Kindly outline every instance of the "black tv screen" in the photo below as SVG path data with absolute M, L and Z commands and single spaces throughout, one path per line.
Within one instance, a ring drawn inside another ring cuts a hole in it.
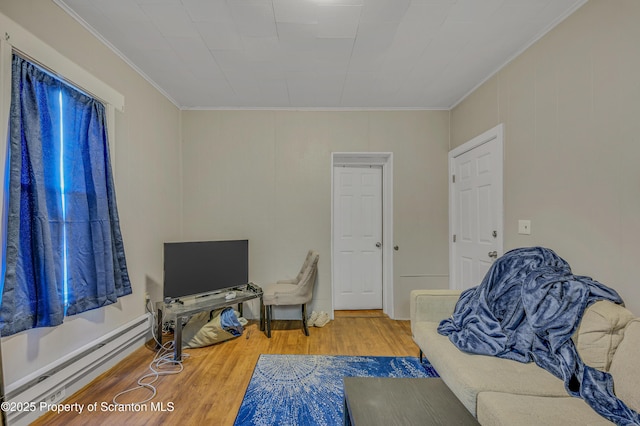
M 173 242 L 164 244 L 164 299 L 176 299 L 213 293 L 248 284 L 248 240 L 229 240 L 225 241 Z

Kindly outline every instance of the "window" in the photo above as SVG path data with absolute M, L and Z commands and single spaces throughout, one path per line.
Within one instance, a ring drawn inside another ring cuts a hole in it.
M 131 293 L 118 217 L 110 162 L 105 107 L 101 102 L 75 88 L 22 57 L 14 55 L 12 61 L 12 90 L 9 125 L 8 186 L 8 213 L 6 231 L 6 258 L 0 317 L 0 333 L 5 336 L 35 327 L 54 326 L 62 323 L 64 316 L 76 314 L 116 302 L 117 298 Z

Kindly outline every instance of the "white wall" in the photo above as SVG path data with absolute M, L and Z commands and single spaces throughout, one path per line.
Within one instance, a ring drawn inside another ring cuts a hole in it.
M 448 111 L 332 111 L 184 111 L 183 116 L 183 238 L 196 240 L 248 238 L 250 242 L 250 279 L 261 286 L 278 279 L 295 278 L 308 249 L 313 248 L 320 252 L 319 279 L 311 309 L 329 311 L 331 307 L 331 278 L 330 255 L 331 227 L 331 152 L 394 152 L 394 223 L 395 243 L 401 247 L 394 257 L 395 289 L 395 316 L 400 319 L 409 317 L 408 293 L 412 288 L 446 287 L 448 269 L 447 222 L 447 164 L 449 117 Z M 300 316 L 297 312 L 282 312 L 280 318 Z
M 634 313 L 640 315 L 640 290 L 638 273 L 640 225 L 640 79 L 640 3 L 636 0 L 591 0 L 571 16 L 474 92 L 451 112 L 452 149 L 501 122 L 505 124 L 505 250 L 521 246 L 541 245 L 552 248 L 571 265 L 575 274 L 587 275 L 617 290 Z M 530 219 L 532 234 L 526 237 L 517 233 L 517 219 Z
M 180 111 L 120 59 L 51 1 L 33 0 L 1 0 L 0 12 L 125 96 L 125 112 L 118 114 L 114 172 L 118 206 L 133 293 L 120 299 L 116 304 L 67 318 L 63 325 L 53 328 L 34 329 L 1 339 L 5 386 L 51 363 L 126 323 L 144 314 L 144 293 L 148 286 L 156 290 L 162 281 L 162 241 L 179 237 L 180 209 Z M 5 34 L 5 29 L 0 27 L 0 34 Z

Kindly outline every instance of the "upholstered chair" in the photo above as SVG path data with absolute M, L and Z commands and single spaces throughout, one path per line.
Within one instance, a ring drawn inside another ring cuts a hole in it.
M 265 286 L 263 292 L 263 300 L 265 312 L 266 324 L 266 333 L 268 337 L 271 337 L 272 306 L 295 305 L 301 305 L 303 331 L 308 337 L 307 314 L 306 305 L 312 300 L 313 290 L 317 276 L 317 267 L 319 258 L 319 254 L 314 250 L 309 250 L 303 265 L 296 278 L 291 280 L 282 280 Z

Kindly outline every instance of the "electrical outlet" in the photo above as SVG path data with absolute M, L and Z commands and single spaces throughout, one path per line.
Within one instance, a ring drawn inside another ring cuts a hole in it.
M 145 292 L 145 298 L 144 303 L 145 301 L 145 307 L 147 310 L 152 309 L 152 301 L 149 293 L 147 292 Z
M 530 235 L 531 233 L 531 221 L 529 220 L 519 220 L 518 223 L 518 233 L 524 235 Z
M 56 404 L 60 402 L 64 399 L 66 394 L 64 386 L 53 391 L 40 402 L 44 402 L 48 404 Z

